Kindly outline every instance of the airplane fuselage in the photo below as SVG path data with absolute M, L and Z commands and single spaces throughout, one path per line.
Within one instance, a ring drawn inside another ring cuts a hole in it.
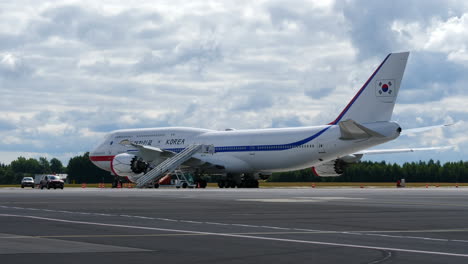
M 340 127 L 336 125 L 330 125 L 290 128 L 219 131 L 204 129 L 176 127 L 145 129 L 118 130 L 110 133 L 106 138 L 90 155 L 91 160 L 100 168 L 111 171 L 111 163 L 113 158 L 120 153 L 128 153 L 137 152 L 138 150 L 127 145 L 118 144 L 123 140 L 129 140 L 135 144 L 146 145 L 174 152 L 179 152 L 193 144 L 214 145 L 214 154 L 198 153 L 193 156 L 202 161 L 222 167 L 224 172 L 233 173 L 276 172 L 296 170 L 307 168 L 354 153 L 361 150 L 395 139 L 399 135 L 398 124 L 391 122 L 376 122 L 363 125 L 385 136 L 379 138 L 371 137 L 366 139 L 348 140 L 341 139 Z

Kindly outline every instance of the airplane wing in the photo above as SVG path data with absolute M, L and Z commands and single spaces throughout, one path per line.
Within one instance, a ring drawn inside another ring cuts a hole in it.
M 130 146 L 138 149 L 138 151 L 140 155 L 144 160 L 148 161 L 152 161 L 157 159 L 161 157 L 170 157 L 177 154 L 171 151 L 161 149 L 156 147 L 145 145 L 138 144 L 134 143 L 127 139 L 120 141 L 119 144 L 126 146 Z
M 410 134 L 423 132 L 431 130 L 436 128 L 447 127 L 452 125 L 454 124 L 444 124 L 440 125 L 430 126 L 417 128 L 407 129 L 403 129 L 400 135 L 406 135 Z
M 162 150 L 162 149 L 150 146 L 137 144 L 131 142 L 130 140 L 126 139 L 118 143 L 125 146 L 132 146 L 137 148 L 140 150 L 144 149 L 145 150 L 160 152 L 161 153 L 165 152 L 169 152 L 171 151 Z
M 165 158 L 170 158 L 178 154 L 175 152 L 151 146 L 138 144 L 134 143 L 127 139 L 120 141 L 119 145 L 120 144 L 126 146 L 131 146 L 137 148 L 141 157 L 145 160 L 150 162 L 162 157 Z M 185 166 L 195 166 L 212 167 L 216 167 L 217 165 L 206 162 L 194 157 L 192 157 L 182 164 Z
M 420 151 L 439 150 L 445 150 L 453 148 L 453 146 L 444 146 L 442 147 L 436 147 L 416 148 L 412 148 L 392 149 L 383 149 L 369 150 L 365 150 L 354 153 L 354 155 L 358 155 L 385 154 L 398 153 L 413 152 Z
M 445 150 L 453 148 L 453 146 L 441 146 L 439 147 L 433 147 L 417 148 L 413 148 L 391 149 L 383 149 L 369 150 L 365 150 L 354 153 L 354 155 L 360 155 L 385 154 L 398 153 L 413 152 L 420 151 L 441 150 Z M 438 128 L 448 127 L 454 124 L 441 124 L 443 125 L 439 125 L 423 127 L 418 128 L 406 129 L 403 130 L 400 135 L 405 135 L 424 132 L 427 131 Z

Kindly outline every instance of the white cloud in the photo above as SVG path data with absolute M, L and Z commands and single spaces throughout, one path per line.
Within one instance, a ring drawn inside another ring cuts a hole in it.
M 415 50 L 419 50 L 443 53 L 447 55 L 448 60 L 461 63 L 468 65 L 468 13 L 465 13 L 458 17 L 450 17 L 445 20 L 439 18 L 435 18 L 428 24 L 422 24 L 418 22 L 413 22 L 409 23 L 397 20 L 392 23 L 392 30 L 398 32 L 399 41 Z
M 192 126 L 218 129 L 233 128 L 257 128 L 323 124 L 332 121 L 389 51 L 415 49 L 410 58 L 400 102 L 396 109 L 395 118 L 404 126 L 418 124 L 429 125 L 449 119 L 460 120 L 467 112 L 464 108 L 466 75 L 456 63 L 466 63 L 467 7 L 455 1 L 425 3 L 401 1 L 364 3 L 360 1 L 207 1 L 138 1 L 126 2 L 110 0 L 99 1 L 77 0 L 44 2 L 29 0 L 0 2 L 0 89 L 2 96 L 0 107 L 0 147 L 9 153 L 52 153 L 61 157 L 90 150 L 107 131 L 121 128 L 171 126 Z M 434 140 L 401 141 L 401 144 L 425 144 L 450 143 L 442 138 L 463 137 L 461 130 L 432 135 Z M 453 140 L 463 153 L 467 143 L 464 139 Z M 386 16 L 380 15 L 382 9 L 389 10 Z M 435 54 L 442 54 L 445 65 Z M 441 9 L 454 11 L 440 13 Z

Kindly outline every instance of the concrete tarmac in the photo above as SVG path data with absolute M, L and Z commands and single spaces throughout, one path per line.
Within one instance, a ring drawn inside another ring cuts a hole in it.
M 66 188 L 62 190 L 42 190 L 34 189 L 0 188 L 0 255 L 1 263 L 165 263 L 410 263 L 468 263 L 468 188 L 421 188 L 413 189 L 363 188 L 341 188 L 207 189 L 96 189 Z

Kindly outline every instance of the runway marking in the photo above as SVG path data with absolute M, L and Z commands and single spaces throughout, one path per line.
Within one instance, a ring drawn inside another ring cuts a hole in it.
M 172 222 L 179 222 L 179 220 L 170 219 L 164 218 L 155 218 L 155 220 L 169 221 Z
M 21 239 L 40 238 L 95 238 L 116 237 L 151 237 L 172 236 L 191 236 L 202 235 L 200 234 L 189 234 L 175 233 L 173 234 L 158 234 L 136 235 L 55 235 L 33 236 L 22 236 L 0 237 L 0 241 L 2 239 Z
M 374 205 L 385 204 L 395 205 L 404 206 L 444 206 L 463 207 L 467 207 L 468 205 L 468 204 L 458 204 L 438 203 L 425 203 L 409 202 L 401 200 L 389 201 L 391 200 L 383 201 L 373 201 L 368 200 L 364 201 L 352 201 L 358 204 L 358 203 L 365 204 L 370 204 Z M 340 202 L 346 202 L 348 201 L 344 200 Z
M 186 220 L 180 220 L 164 218 L 157 218 L 141 216 L 125 215 L 126 214 L 116 215 L 101 213 L 75 212 L 60 210 L 30 208 L 28 208 L 5 206 L 0 206 L 0 208 L 28 210 L 65 213 L 87 215 L 95 215 L 113 217 L 117 216 L 121 217 L 163 221 L 170 222 L 177 222 L 195 224 L 203 224 L 225 226 L 236 226 L 250 228 L 260 228 L 282 230 L 293 230 L 311 232 L 315 233 L 330 234 L 359 235 L 374 236 L 403 239 L 413 239 L 435 241 L 468 243 L 468 240 L 455 240 L 424 237 L 397 235 L 386 235 L 389 233 L 416 233 L 459 232 L 467 232 L 468 228 L 448 229 L 422 230 L 385 230 L 363 231 L 332 231 L 307 229 L 291 228 L 268 226 L 263 226 L 244 224 L 230 223 L 205 222 Z M 335 199 L 340 197 L 331 197 Z M 385 233 L 383 234 L 377 234 L 379 233 Z
M 131 217 L 143 219 L 154 220 L 154 218 L 141 216 L 133 216 Z
M 233 226 L 248 227 L 257 228 L 261 226 L 252 225 L 242 224 L 230 224 Z
M 290 230 L 290 228 L 275 227 L 273 226 L 261 226 L 259 227 L 273 229 L 286 230 Z
M 47 235 L 25 236 L 20 236 L 20 235 L 4 237 L 0 237 L 0 240 L 5 239 L 14 239 L 37 238 L 90 238 L 113 237 L 150 237 L 173 236 L 207 236 L 207 234 L 200 234 L 178 233 L 169 233 L 165 234 L 139 234 L 117 235 L 104 235 L 106 234 L 98 235 Z M 236 232 L 232 233 L 227 233 L 225 234 L 240 235 L 278 235 L 301 234 L 314 234 L 319 232 Z
M 339 201 L 352 200 L 366 200 L 367 198 L 342 197 L 341 197 L 294 197 L 290 198 L 274 198 L 252 199 L 238 199 L 235 201 L 255 202 L 276 203 L 301 203 L 314 202 L 312 203 L 319 202 L 323 202 L 341 200 Z
M 320 230 L 305 229 L 293 228 L 293 230 L 304 231 L 315 232 L 322 231 Z
M 210 222 L 204 222 L 205 224 L 216 225 L 227 226 L 231 224 L 222 223 Z
M 95 215 L 104 216 L 113 216 L 111 214 L 99 213 L 95 213 Z M 72 213 L 71 211 L 70 213 Z
M 153 230 L 171 232 L 177 233 L 198 234 L 215 236 L 239 238 L 274 241 L 292 243 L 296 243 L 316 245 L 333 246 L 353 248 L 362 249 L 381 250 L 401 252 L 434 255 L 462 257 L 468 258 L 468 254 L 434 251 L 430 251 L 410 249 L 386 247 L 368 246 L 364 245 L 328 242 L 304 240 L 290 239 L 277 238 L 258 236 L 223 233 L 207 232 L 173 229 L 138 226 L 137 226 L 91 222 L 80 221 L 51 218 L 33 216 L 23 215 L 4 214 L 0 214 L 0 216 L 9 217 L 18 217 L 57 222 L 77 224 L 122 228 L 146 230 Z
M 202 224 L 204 222 L 195 221 L 183 220 L 179 220 L 179 222 L 188 223 L 198 224 Z
M 317 202 L 325 202 L 325 200 L 320 200 L 316 199 L 312 200 L 296 199 L 284 198 L 271 198 L 269 199 L 238 199 L 235 201 L 252 202 L 256 202 L 275 203 L 305 203 L 312 202 L 310 203 Z
M 367 200 L 367 198 L 351 197 L 318 197 L 314 197 L 312 196 L 308 197 L 304 196 L 306 197 L 294 197 L 292 198 L 303 199 L 314 199 L 326 201 L 343 200 Z

